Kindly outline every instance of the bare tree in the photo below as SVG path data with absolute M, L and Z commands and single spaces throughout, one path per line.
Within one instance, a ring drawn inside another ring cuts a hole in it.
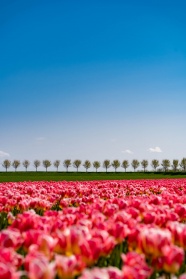
M 47 160 L 43 160 L 43 165 L 45 168 L 47 173 L 48 166 L 49 168 L 51 165 L 51 161 Z
M 81 161 L 81 160 L 76 159 L 75 161 L 74 159 L 73 166 L 74 167 L 77 169 L 77 173 L 79 168 L 80 167 L 82 162 Z
M 11 165 L 11 161 L 7 159 L 3 161 L 2 165 L 6 170 L 7 173 L 7 169 L 10 168 Z
M 180 165 L 184 172 L 186 172 L 186 158 L 183 158 L 180 163 Z
M 63 165 L 66 169 L 67 173 L 68 171 L 68 169 L 71 165 L 71 160 L 70 159 L 66 159 L 65 161 L 64 159 Z
M 17 169 L 20 165 L 20 161 L 18 160 L 14 160 L 12 163 L 13 168 L 14 166 L 15 172 Z
M 22 163 L 26 170 L 27 171 L 28 166 L 29 168 L 30 162 L 28 160 L 24 160 L 23 163 Z
M 99 161 L 94 161 L 93 164 L 93 166 L 96 170 L 97 173 L 97 169 L 100 168 L 101 165 Z
M 103 161 L 103 168 L 107 169 L 106 170 L 106 174 L 108 169 L 111 165 L 110 162 L 111 161 L 107 159 Z
M 116 173 L 117 168 L 119 168 L 120 166 L 120 161 L 116 159 L 117 160 L 113 160 L 112 165 L 112 167 L 114 167 Z
M 145 173 L 147 166 L 148 168 L 148 161 L 144 159 L 144 160 L 141 161 L 141 165 L 143 168 Z
M 137 159 L 133 159 L 131 165 L 133 167 L 134 171 L 135 173 L 135 171 L 139 166 L 140 163 L 139 162 Z
M 55 167 L 56 167 L 58 173 L 58 169 L 60 164 L 60 160 L 55 160 L 53 164 L 54 166 Z
M 155 159 L 153 159 L 151 163 L 151 165 L 156 172 L 157 167 L 159 167 L 159 161 Z
M 172 168 L 175 173 L 178 169 L 179 164 L 179 160 L 175 159 L 173 161 Z
M 35 160 L 33 163 L 33 164 L 36 169 L 36 173 L 38 168 L 41 164 L 42 163 L 38 160 Z
M 167 159 L 163 159 L 162 162 L 162 164 L 161 164 L 165 172 L 167 172 L 169 167 L 170 167 L 170 161 Z
M 122 166 L 125 170 L 126 173 L 126 169 L 129 167 L 129 163 L 128 160 L 124 160 L 121 165 L 121 168 Z
M 82 165 L 85 167 L 86 171 L 87 173 L 87 171 L 91 166 L 91 162 L 89 160 L 85 160 L 84 164 Z

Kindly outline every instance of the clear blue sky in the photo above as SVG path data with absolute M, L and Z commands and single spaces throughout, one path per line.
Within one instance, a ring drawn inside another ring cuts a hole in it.
M 146 159 L 180 159 L 186 155 L 186 19 L 185 15 L 186 4 L 184 0 L 176 1 L 166 0 L 98 1 L 80 1 L 0 0 L 0 163 L 6 158 L 32 161 L 36 159 L 62 160 L 69 158 L 73 160 L 77 158 L 84 160 L 125 159 L 131 160 L 135 158 L 139 160 Z

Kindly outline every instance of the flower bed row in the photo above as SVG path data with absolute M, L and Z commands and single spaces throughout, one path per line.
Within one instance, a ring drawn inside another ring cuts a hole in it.
M 110 278 L 123 279 L 128 278 L 133 279 L 157 278 L 175 276 L 182 279 L 186 278 L 185 252 L 186 248 L 186 209 L 185 204 L 186 180 L 176 180 L 110 181 L 84 182 L 40 182 L 6 183 L 0 185 L 0 220 L 2 229 L 0 233 L 0 278 L 10 278 L 51 279 L 55 278 L 72 279 L 78 277 L 82 279 L 90 278 L 105 279 Z

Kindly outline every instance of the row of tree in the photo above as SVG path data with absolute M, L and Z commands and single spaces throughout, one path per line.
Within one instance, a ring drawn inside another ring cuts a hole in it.
M 118 159 L 111 161 L 107 159 L 103 161 L 102 166 L 106 171 L 111 167 L 115 168 L 115 173 L 119 167 L 125 168 L 124 169 L 126 173 L 127 168 L 131 165 L 134 170 L 135 171 L 141 164 L 141 166 L 145 172 L 149 164 L 148 160 L 142 160 L 141 162 L 136 159 L 132 160 L 131 164 L 130 165 L 128 160 L 123 160 L 121 163 Z M 171 167 L 174 172 L 178 171 L 178 170 L 180 166 L 182 171 L 186 172 L 186 158 L 183 158 L 179 163 L 179 160 L 173 160 L 171 165 L 170 160 L 166 159 L 162 160 L 161 165 L 159 161 L 160 160 L 152 159 L 151 164 L 152 168 L 156 171 L 159 166 L 161 166 L 166 173 Z M 89 160 L 85 160 L 83 164 L 82 161 L 77 159 L 72 162 L 70 159 L 67 159 L 63 161 L 63 165 L 66 169 L 67 173 L 69 168 L 69 167 L 73 166 L 77 171 L 78 173 L 78 170 L 81 165 L 85 168 L 87 172 L 90 167 L 92 166 L 96 169 L 96 173 L 101 166 L 101 163 L 98 161 L 94 161 L 92 164 Z M 22 164 L 19 160 L 14 160 L 12 163 L 11 161 L 7 159 L 3 161 L 2 165 L 6 170 L 6 171 L 12 166 L 15 170 L 16 172 L 17 168 Z M 41 163 L 46 170 L 46 173 L 48 169 L 52 164 L 53 163 L 49 160 L 43 160 L 42 162 L 39 160 L 35 160 L 33 163 L 37 173 L 38 168 L 41 166 Z M 25 159 L 22 163 L 26 171 L 30 165 L 30 161 Z M 57 171 L 61 163 L 60 160 L 54 160 L 53 164 Z

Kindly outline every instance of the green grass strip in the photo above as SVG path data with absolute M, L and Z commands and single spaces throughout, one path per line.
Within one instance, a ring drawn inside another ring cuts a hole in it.
M 151 172 L 145 172 L 147 173 L 139 172 L 116 172 L 118 173 L 112 172 L 107 172 L 109 173 L 101 172 L 87 172 L 89 173 L 83 172 L 67 172 L 69 173 L 63 172 L 0 172 L 0 182 L 4 182 L 39 181 L 78 181 L 111 180 L 128 180 L 133 179 L 131 180 L 140 179 L 154 179 L 181 178 L 186 178 L 186 173 L 176 172 L 178 173 L 170 172 L 165 173 L 161 172 L 157 173 Z

